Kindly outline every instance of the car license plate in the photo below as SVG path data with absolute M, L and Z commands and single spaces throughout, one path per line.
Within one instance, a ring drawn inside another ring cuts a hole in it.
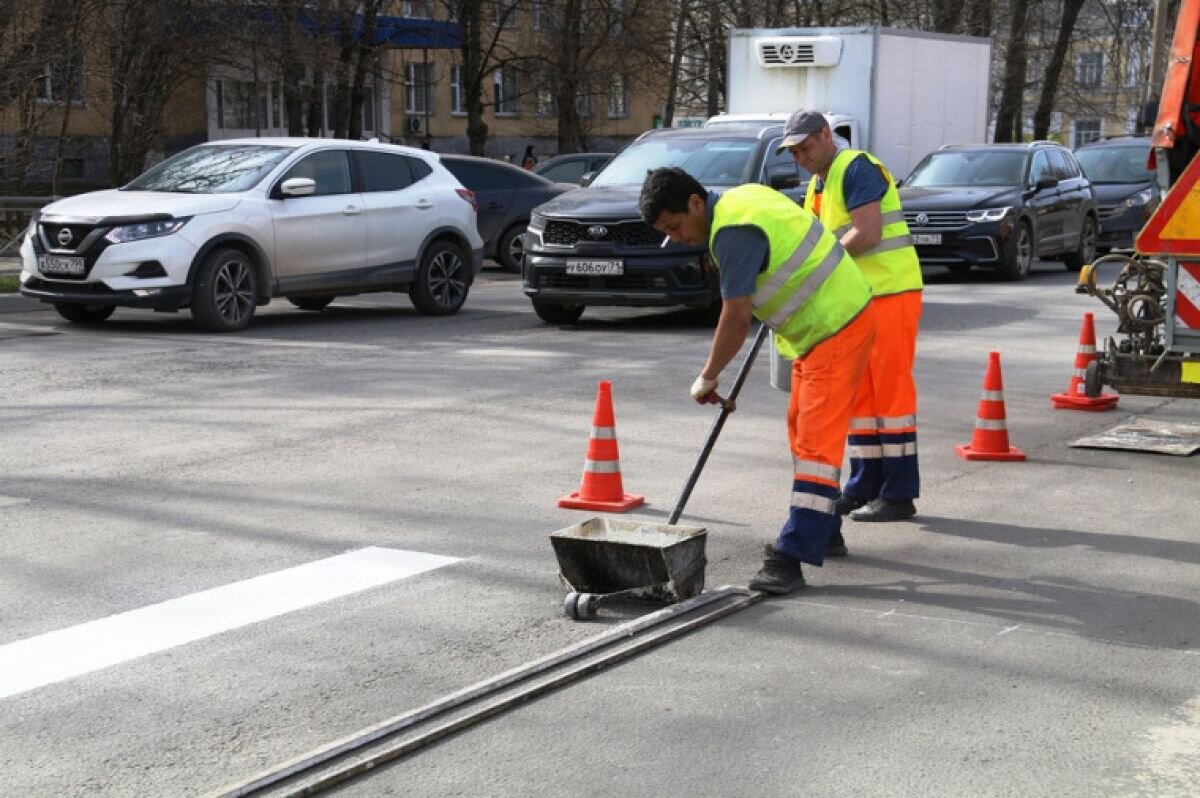
M 623 261 L 619 260 L 568 260 L 566 264 L 566 273 L 570 275 L 591 275 L 618 276 L 623 275 Z
M 38 269 L 42 274 L 51 275 L 83 275 L 85 270 L 84 259 L 80 257 L 65 257 L 42 255 L 38 257 Z
M 913 234 L 912 238 L 914 245 L 940 245 L 942 242 L 942 234 Z

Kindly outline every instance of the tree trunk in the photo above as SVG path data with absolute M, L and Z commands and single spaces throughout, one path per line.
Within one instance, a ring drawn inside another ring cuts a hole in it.
M 484 56 L 482 49 L 482 0 L 463 0 L 459 5 L 459 21 L 462 37 L 462 81 L 465 105 L 467 112 L 467 133 L 471 155 L 484 156 L 489 130 L 483 118 L 484 103 L 482 99 Z
M 662 123 L 664 127 L 672 127 L 675 110 L 676 93 L 678 86 L 684 48 L 684 38 L 688 7 L 688 0 L 678 0 L 677 15 L 674 32 L 673 48 Z
M 1030 0 L 1013 0 L 1012 15 L 1008 40 L 1008 49 L 1005 65 L 1000 104 L 998 111 L 994 138 L 995 142 L 1022 141 L 1023 97 L 1027 64 L 1027 49 L 1026 38 Z
M 1062 9 L 1062 19 L 1052 54 L 1043 77 L 1041 91 L 1033 119 L 1035 139 L 1045 139 L 1048 134 L 1059 82 L 1078 17 L 1085 0 L 1063 0 Z
M 725 43 L 720 3 L 716 0 L 709 0 L 707 11 L 707 25 L 708 29 L 707 46 L 707 83 L 706 116 L 711 117 L 719 113 L 721 109 L 721 75 Z
M 582 146 L 582 131 L 583 127 L 579 105 L 581 88 L 586 88 L 580 78 L 578 59 L 581 44 L 583 8 L 580 0 L 565 0 L 561 18 L 558 43 L 557 65 L 559 76 L 557 83 L 556 102 L 558 109 L 557 135 L 559 153 L 578 152 Z M 587 91 L 591 91 L 592 86 L 586 85 Z M 587 103 L 593 102 L 589 95 Z
M 935 0 L 933 13 L 934 31 L 944 33 L 956 33 L 963 9 L 961 0 Z

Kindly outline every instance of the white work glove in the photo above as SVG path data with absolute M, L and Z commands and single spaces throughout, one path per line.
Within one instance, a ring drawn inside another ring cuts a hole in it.
M 700 375 L 696 379 L 692 385 L 690 391 L 692 398 L 701 403 L 709 403 L 717 401 L 714 396 L 706 400 L 715 391 L 718 386 L 718 381 L 715 379 L 709 380 Z

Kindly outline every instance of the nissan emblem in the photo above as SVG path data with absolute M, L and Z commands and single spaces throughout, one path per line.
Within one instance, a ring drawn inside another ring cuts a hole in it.
M 57 241 L 61 246 L 66 247 L 72 243 L 73 239 L 73 234 L 69 227 L 62 227 L 57 234 Z

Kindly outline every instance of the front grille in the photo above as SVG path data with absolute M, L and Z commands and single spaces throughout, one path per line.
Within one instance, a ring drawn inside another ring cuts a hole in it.
M 95 228 L 91 225 L 71 224 L 40 223 L 40 230 L 46 244 L 53 250 L 57 252 L 68 252 L 77 254 Z
M 666 285 L 654 286 L 652 277 L 647 275 L 632 275 L 596 277 L 569 275 L 561 273 L 550 273 L 537 276 L 537 286 L 541 288 L 564 290 L 574 290 L 597 289 L 609 291 L 626 291 L 649 290 L 656 288 L 663 289 Z
M 552 220 L 547 223 L 542 240 L 547 244 L 559 246 L 573 246 L 579 243 L 609 243 L 629 247 L 659 247 L 665 235 L 657 232 L 643 221 L 635 220 L 608 222 L 579 222 L 560 220 Z
M 1122 214 L 1127 207 L 1122 204 L 1118 205 L 1106 206 L 1099 206 L 1098 211 L 1099 219 L 1102 221 L 1113 218 Z
M 947 230 L 958 229 L 966 226 L 968 222 L 964 211 L 913 211 L 905 210 L 905 219 L 910 229 L 915 228 L 925 231 L 934 230 Z M 925 221 L 918 221 L 919 216 L 925 217 Z

